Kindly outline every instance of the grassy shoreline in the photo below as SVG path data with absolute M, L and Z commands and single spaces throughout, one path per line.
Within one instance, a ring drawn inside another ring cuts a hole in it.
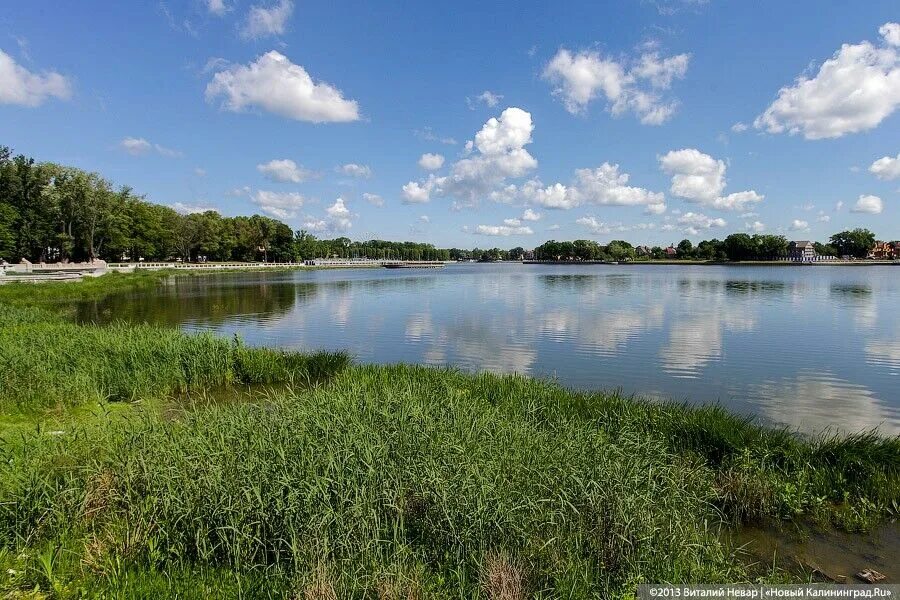
M 78 283 L 0 286 L 0 415 L 17 423 L 0 434 L 0 589 L 13 597 L 181 597 L 420 598 L 629 597 L 638 581 L 713 582 L 797 580 L 798 575 L 780 572 L 751 573 L 719 534 L 742 523 L 812 520 L 822 525 L 862 531 L 897 514 L 900 503 L 900 439 L 867 434 L 842 437 L 802 437 L 785 430 L 766 428 L 714 406 L 697 408 L 622 397 L 614 393 L 571 391 L 549 381 L 412 366 L 351 366 L 344 355 L 291 353 L 245 347 L 238 342 L 157 327 L 76 325 L 67 318 L 63 301 L 159 284 L 165 275 L 109 275 Z M 272 385 L 246 402 L 190 403 L 182 392 L 204 398 L 233 383 Z M 163 402 L 185 404 L 175 417 L 160 409 Z

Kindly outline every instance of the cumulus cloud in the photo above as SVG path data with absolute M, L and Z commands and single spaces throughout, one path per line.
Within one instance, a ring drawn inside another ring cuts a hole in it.
M 339 197 L 332 205 L 326 208 L 326 216 L 322 219 L 317 219 L 313 217 L 307 217 L 306 221 L 302 224 L 302 228 L 308 230 L 320 233 L 326 232 L 335 233 L 347 233 L 352 227 L 354 215 L 346 205 L 344 199 Z
M 345 99 L 340 90 L 324 82 L 315 82 L 302 66 L 294 64 L 285 56 L 274 50 L 260 56 L 257 60 L 246 65 L 231 65 L 215 74 L 206 88 L 206 99 L 210 102 L 222 96 L 222 109 L 237 112 L 256 107 L 286 118 L 317 123 L 355 121 L 360 119 L 357 101 Z
M 811 140 L 838 137 L 875 128 L 900 105 L 900 53 L 897 42 L 900 26 L 896 23 L 887 23 L 879 29 L 882 39 L 878 44 L 865 41 L 858 44 L 845 44 L 829 59 L 824 62 L 814 77 L 799 76 L 794 85 L 781 88 L 775 101 L 754 122 L 754 127 L 772 133 L 800 134 Z
M 851 212 L 873 214 L 880 214 L 883 209 L 883 203 L 880 197 L 872 195 L 860 195 L 857 201 L 851 209 Z
M 412 181 L 402 186 L 403 203 L 408 204 L 418 204 L 430 202 L 431 191 L 433 186 L 431 180 L 422 184 L 418 182 Z
M 892 46 L 900 46 L 900 24 L 896 23 L 890 22 L 883 25 L 879 28 L 879 33 L 884 39 L 886 43 Z
M 676 221 L 678 225 L 682 226 L 685 234 L 692 235 L 698 235 L 701 230 L 707 230 L 713 228 L 721 228 L 726 226 L 727 222 L 721 218 L 713 218 L 701 213 L 687 212 L 680 216 Z
M 338 167 L 336 171 L 348 176 L 360 178 L 369 178 L 372 174 L 372 169 L 367 165 L 362 165 L 354 163 L 348 163 Z
M 742 122 L 736 122 L 736 123 L 732 125 L 731 130 L 732 132 L 737 133 L 741 133 L 747 130 L 748 126 Z
M 816 221 L 820 223 L 826 223 L 830 222 L 831 218 L 829 215 L 828 215 L 823 211 L 819 211 L 818 215 L 817 216 Z
M 281 35 L 285 32 L 287 23 L 293 11 L 293 2 L 289 0 L 280 0 L 269 6 L 252 5 L 245 23 L 241 30 L 241 36 L 247 39 L 255 39 L 275 35 Z M 210 0 L 209 4 L 217 3 L 216 0 Z
M 615 117 L 631 111 L 635 113 L 642 123 L 656 125 L 663 123 L 673 115 L 677 107 L 677 101 L 664 99 L 659 91 L 669 89 L 674 79 L 684 78 L 691 55 L 683 54 L 661 58 L 658 52 L 643 53 L 637 61 L 619 61 L 601 56 L 598 52 L 586 51 L 574 53 L 564 48 L 559 50 L 544 69 L 543 77 L 554 85 L 553 94 L 561 99 L 567 110 L 574 114 L 584 113 L 590 103 L 601 95 L 607 100 L 608 109 Z
M 439 177 L 432 175 L 426 180 L 408 182 L 402 189 L 405 202 L 412 203 L 427 202 L 432 195 L 454 198 L 456 207 L 473 206 L 482 198 L 501 187 L 508 178 L 520 177 L 537 167 L 537 162 L 524 147 L 532 141 L 533 124 L 530 113 L 515 107 L 504 109 L 499 118 L 490 118 L 475 136 L 474 140 L 467 143 L 467 155 L 453 164 L 448 175 Z
M 534 222 L 539 220 L 543 217 L 541 214 L 527 207 L 523 213 L 521 219 L 525 221 L 529 221 Z
M 444 156 L 439 154 L 425 153 L 419 159 L 418 163 L 421 168 L 428 170 L 436 170 L 441 168 L 444 163 Z
M 869 169 L 870 172 L 880 179 L 885 180 L 891 180 L 900 178 L 900 152 L 896 157 L 885 156 L 873 162 Z
M 473 233 L 478 235 L 493 236 L 503 236 L 503 237 L 515 235 L 531 235 L 535 232 L 528 226 L 524 226 L 520 225 L 516 226 L 504 225 L 499 226 L 489 225 L 479 225 L 474 229 Z
M 49 71 L 41 73 L 34 73 L 17 64 L 11 56 L 0 50 L 0 104 L 11 104 L 29 107 L 38 107 L 50 98 L 68 100 L 72 94 L 72 85 L 68 78 L 54 71 Z
M 794 219 L 789 228 L 792 231 L 809 231 L 809 223 L 804 220 Z
M 381 196 L 377 194 L 367 193 L 363 193 L 362 196 L 365 201 L 374 206 L 379 207 L 384 206 L 384 200 Z
M 672 176 L 671 194 L 689 201 L 720 210 L 747 211 L 748 206 L 762 201 L 764 196 L 752 190 L 723 195 L 726 185 L 726 167 L 725 163 L 695 149 L 682 149 L 669 152 L 659 159 L 662 170 Z
M 120 141 L 119 146 L 124 151 L 133 156 L 139 156 L 154 153 L 168 157 L 179 157 L 183 155 L 180 151 L 168 148 L 161 145 L 152 143 L 143 138 L 125 137 Z
M 251 201 L 259 207 L 261 211 L 275 218 L 285 220 L 290 219 L 296 216 L 297 212 L 306 202 L 306 198 L 300 194 L 295 192 L 278 192 L 262 190 L 258 190 L 250 194 Z
M 257 165 L 257 170 L 267 178 L 273 181 L 283 183 L 300 183 L 309 179 L 315 176 L 315 172 L 298 165 L 293 160 L 287 159 L 275 159 L 265 163 Z
M 585 168 L 576 170 L 574 179 L 569 186 L 557 182 L 546 187 L 537 179 L 532 179 L 519 186 L 508 186 L 492 195 L 494 201 L 511 201 L 519 198 L 533 205 L 551 209 L 569 209 L 588 204 L 599 205 L 630 206 L 644 206 L 647 214 L 662 214 L 666 209 L 664 194 L 629 185 L 630 174 L 620 172 L 619 164 L 604 163 L 595 169 Z

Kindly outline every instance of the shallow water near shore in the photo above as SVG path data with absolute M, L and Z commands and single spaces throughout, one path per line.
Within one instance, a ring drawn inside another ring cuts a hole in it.
M 77 305 L 77 318 L 83 322 L 129 321 L 175 325 L 190 331 L 211 331 L 226 336 L 239 335 L 247 344 L 305 350 L 344 349 L 362 363 L 409 362 L 557 378 L 564 385 L 580 389 L 621 389 L 623 393 L 695 403 L 719 403 L 734 411 L 806 431 L 854 432 L 877 427 L 885 435 L 900 432 L 900 269 L 893 267 L 819 267 L 463 264 L 425 271 L 383 269 L 239 273 L 173 278 L 162 288 L 139 290 Z
M 897 583 L 900 578 L 900 523 L 893 522 L 884 524 L 865 534 L 845 532 L 833 529 L 824 531 L 787 524 L 782 528 L 764 527 L 744 527 L 731 537 L 733 544 L 742 548 L 740 554 L 746 562 L 755 564 L 755 569 L 763 572 L 770 570 L 772 566 L 819 581 L 858 584 L 863 582 L 856 578 L 856 574 L 865 569 L 873 569 L 887 576 L 883 583 Z

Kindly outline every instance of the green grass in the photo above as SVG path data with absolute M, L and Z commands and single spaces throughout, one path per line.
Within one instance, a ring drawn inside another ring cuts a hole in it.
M 548 381 L 411 366 L 346 366 L 344 355 L 306 355 L 247 348 L 237 342 L 150 327 L 73 325 L 53 312 L 12 302 L 0 317 L 0 357 L 14 357 L 1 372 L 0 411 L 9 417 L 52 405 L 60 412 L 90 411 L 92 418 L 71 420 L 61 432 L 45 425 L 9 428 L 0 440 L 0 590 L 23 597 L 331 598 L 629 598 L 638 582 L 737 582 L 756 578 L 721 534 L 743 522 L 805 520 L 863 530 L 894 514 L 900 501 L 900 439 L 867 434 L 813 439 L 762 426 L 717 407 L 697 408 L 625 398 L 613 393 L 578 393 Z M 96 398 L 160 397 L 182 389 L 213 396 L 227 382 L 282 384 L 250 402 L 185 404 L 177 415 L 107 402 L 91 409 Z M 797 576 L 772 572 L 764 576 L 783 582 Z M 49 290 L 45 307 L 57 300 Z

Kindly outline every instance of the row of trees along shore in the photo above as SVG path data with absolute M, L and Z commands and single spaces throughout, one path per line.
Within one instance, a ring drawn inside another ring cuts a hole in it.
M 790 242 L 785 236 L 777 235 L 734 233 L 721 240 L 716 239 L 700 241 L 696 246 L 688 239 L 684 239 L 675 246 L 675 257 L 668 256 L 663 247 L 636 247 L 624 240 L 614 240 L 605 246 L 591 240 L 560 241 L 550 240 L 534 249 L 534 258 L 538 260 L 612 260 L 659 259 L 674 258 L 684 260 L 729 261 L 757 261 L 778 260 L 788 256 Z M 825 256 L 849 256 L 855 258 L 865 258 L 875 244 L 875 236 L 870 230 L 857 228 L 852 230 L 836 233 L 830 237 L 828 244 L 813 242 L 817 255 Z
M 328 257 L 415 260 L 519 260 L 527 255 L 525 248 L 499 249 L 441 249 L 425 242 L 353 241 L 345 237 L 321 239 L 304 230 L 296 231 L 281 221 L 260 215 L 225 217 L 214 211 L 183 215 L 170 207 L 149 202 L 125 185 L 117 188 L 98 174 L 52 163 L 38 163 L 32 158 L 14 154 L 8 147 L 0 146 L 0 259 L 16 262 L 23 258 L 36 262 L 93 260 L 100 258 L 110 261 L 133 260 L 159 261 L 177 258 L 188 261 L 201 257 L 213 261 L 263 261 L 286 262 Z M 773 260 L 787 255 L 789 242 L 784 236 L 736 234 L 721 240 L 705 240 L 694 246 L 690 240 L 682 240 L 676 247 L 676 258 L 700 260 Z M 604 246 L 592 240 L 558 241 L 550 240 L 533 250 L 537 260 L 617 260 L 669 258 L 663 248 L 657 246 L 642 252 L 627 241 L 615 240 Z M 869 230 L 857 229 L 832 235 L 827 245 L 815 242 L 818 254 L 864 258 L 876 240 Z

